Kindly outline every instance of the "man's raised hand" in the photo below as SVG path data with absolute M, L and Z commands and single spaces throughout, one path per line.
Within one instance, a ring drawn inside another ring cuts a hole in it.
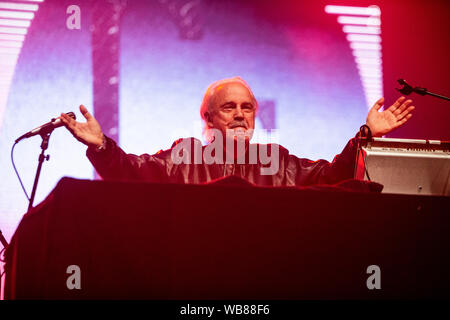
M 368 125 L 374 137 L 380 137 L 392 131 L 401 126 L 409 120 L 412 116 L 412 112 L 415 108 L 414 106 L 410 106 L 413 100 L 405 100 L 405 97 L 399 97 L 394 104 L 387 109 L 381 112 L 378 110 L 384 105 L 384 98 L 380 98 L 369 111 L 366 122 L 366 125 Z
M 83 105 L 80 105 L 80 111 L 86 120 L 84 123 L 78 122 L 62 112 L 60 118 L 64 125 L 72 134 L 77 140 L 88 146 L 96 147 L 102 145 L 103 139 L 103 134 L 100 126 L 98 122 L 88 111 Z

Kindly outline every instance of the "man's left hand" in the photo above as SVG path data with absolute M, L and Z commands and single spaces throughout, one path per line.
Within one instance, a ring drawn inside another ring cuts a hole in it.
M 401 126 L 409 120 L 412 116 L 412 112 L 415 108 L 414 106 L 410 106 L 413 100 L 406 100 L 405 102 L 406 97 L 400 97 L 394 104 L 387 109 L 381 112 L 378 111 L 384 105 L 384 98 L 380 98 L 374 105 L 370 110 L 367 117 L 366 124 L 371 130 L 372 136 L 376 137 L 380 137 L 388 133 Z

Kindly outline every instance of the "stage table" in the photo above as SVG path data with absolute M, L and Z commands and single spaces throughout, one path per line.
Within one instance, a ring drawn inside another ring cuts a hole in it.
M 6 252 L 6 299 L 380 299 L 413 298 L 450 298 L 450 197 L 398 195 L 348 191 L 330 188 L 268 188 L 243 185 L 188 185 L 92 181 L 63 178 L 44 201 L 23 217 Z M 81 289 L 68 289 L 68 266 L 79 266 Z M 366 269 L 373 265 L 379 266 L 381 289 L 368 289 L 367 280 L 371 275 Z

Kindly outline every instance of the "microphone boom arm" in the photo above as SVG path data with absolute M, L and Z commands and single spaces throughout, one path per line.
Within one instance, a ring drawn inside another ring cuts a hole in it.
M 425 95 L 429 95 L 445 100 L 450 101 L 450 98 L 445 96 L 430 92 L 425 88 L 417 87 L 413 87 L 407 83 L 404 79 L 398 79 L 397 81 L 400 85 L 404 85 L 403 86 L 402 88 L 397 88 L 395 89 L 405 95 L 408 95 L 414 92 L 423 96 Z

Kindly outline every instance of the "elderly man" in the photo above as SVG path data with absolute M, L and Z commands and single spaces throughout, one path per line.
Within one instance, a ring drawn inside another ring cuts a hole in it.
M 345 147 L 341 154 L 337 155 L 331 163 L 324 160 L 313 161 L 292 155 L 284 148 L 275 144 L 268 145 L 249 144 L 255 125 L 255 116 L 257 109 L 257 102 L 248 84 L 242 78 L 237 77 L 214 82 L 209 87 L 204 96 L 200 112 L 205 124 L 205 133 L 210 143 L 204 147 L 199 140 L 192 138 L 183 140 L 171 149 L 152 155 L 144 154 L 139 156 L 125 153 L 114 141 L 103 134 L 100 125 L 84 106 L 80 106 L 80 111 L 86 119 L 85 123 L 78 122 L 62 113 L 60 118 L 75 138 L 88 146 L 87 155 L 97 171 L 104 179 L 184 183 L 203 183 L 231 175 L 237 176 L 257 185 L 270 186 L 305 186 L 317 184 L 333 184 L 353 177 L 357 144 L 355 138 L 351 139 Z M 385 135 L 403 124 L 411 118 L 414 107 L 410 105 L 412 101 L 401 97 L 392 106 L 381 112 L 379 110 L 384 102 L 383 98 L 379 99 L 368 113 L 366 123 L 375 137 Z M 257 155 L 264 155 L 264 150 L 266 156 L 258 159 Z

